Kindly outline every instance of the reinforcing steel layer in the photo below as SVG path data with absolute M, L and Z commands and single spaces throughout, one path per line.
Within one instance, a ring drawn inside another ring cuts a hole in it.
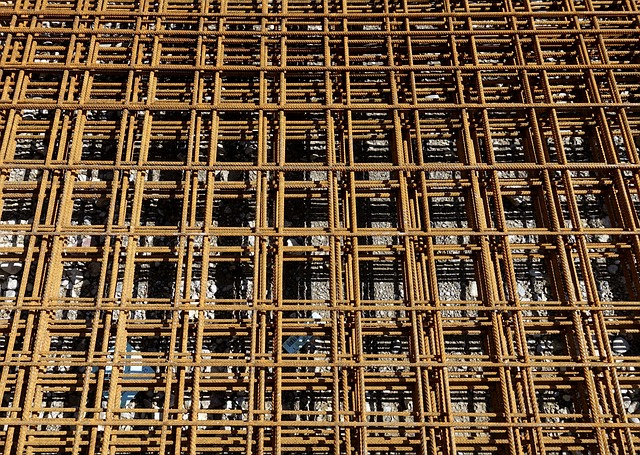
M 640 452 L 640 9 L 639 0 L 35 0 L 0 0 L 0 455 L 45 454 L 281 454 L 630 455 Z

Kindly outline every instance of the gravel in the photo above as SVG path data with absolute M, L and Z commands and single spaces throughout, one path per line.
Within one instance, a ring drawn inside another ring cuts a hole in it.
M 1 264 L 0 265 L 0 269 L 4 272 L 10 275 L 15 275 L 22 270 L 22 263 L 18 262 L 6 262 Z
M 628 341 L 624 338 L 619 336 L 612 339 L 611 346 L 612 350 L 615 355 L 623 355 L 627 353 L 630 349 L 630 345 Z

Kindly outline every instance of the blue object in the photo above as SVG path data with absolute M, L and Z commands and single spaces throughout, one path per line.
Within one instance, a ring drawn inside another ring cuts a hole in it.
M 152 367 L 139 365 L 128 365 L 124 367 L 122 374 L 123 378 L 128 379 L 138 379 L 143 378 L 137 374 L 154 374 L 155 371 Z M 132 400 L 133 400 L 139 391 L 126 391 L 121 393 L 121 403 L 120 407 L 123 408 Z M 139 355 L 135 355 L 137 352 L 128 342 L 126 346 L 126 351 L 133 354 L 124 357 L 130 359 L 143 358 Z M 110 365 L 105 368 L 105 376 L 110 376 L 112 368 Z M 108 399 L 108 391 L 103 391 L 103 398 L 104 400 Z M 109 352 L 114 352 L 114 347 L 110 347 Z M 93 373 L 97 372 L 98 368 L 94 366 Z
M 310 336 L 290 336 L 283 344 L 284 349 L 289 353 L 296 353 L 310 341 L 312 337 Z

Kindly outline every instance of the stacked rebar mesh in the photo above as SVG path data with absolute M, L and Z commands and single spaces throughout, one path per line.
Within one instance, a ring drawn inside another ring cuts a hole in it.
M 640 451 L 640 7 L 637 0 L 1 0 L 0 11 L 0 454 L 14 454 L 476 454 L 633 454 Z

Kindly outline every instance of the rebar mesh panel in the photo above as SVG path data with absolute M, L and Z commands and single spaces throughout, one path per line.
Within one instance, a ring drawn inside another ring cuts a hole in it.
M 343 0 L 220 0 L 3 0 L 0 4 L 0 448 L 3 454 L 419 454 L 633 454 L 640 450 L 640 190 L 640 6 L 634 1 L 592 0 Z

